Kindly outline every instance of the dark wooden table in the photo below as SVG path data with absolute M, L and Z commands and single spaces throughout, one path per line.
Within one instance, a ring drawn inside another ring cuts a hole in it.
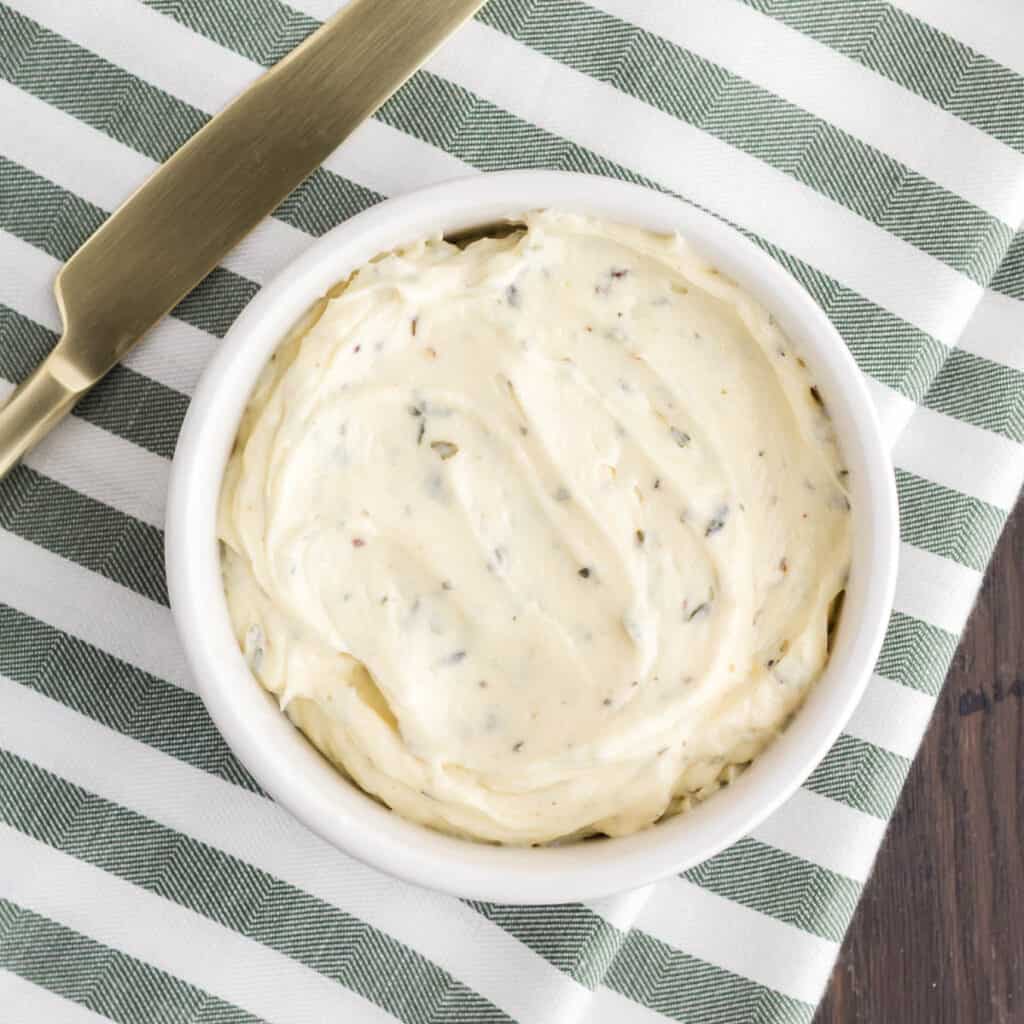
M 1003 535 L 945 687 L 843 948 L 815 1024 L 1020 1024 L 1024 1021 L 1024 501 L 1020 502 Z

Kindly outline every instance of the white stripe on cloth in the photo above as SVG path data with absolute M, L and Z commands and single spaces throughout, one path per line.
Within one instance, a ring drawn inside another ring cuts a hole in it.
M 884 834 L 888 822 L 805 789 L 800 789 L 751 834 L 752 838 L 862 883 L 867 880 L 875 854 Z
M 960 42 L 1024 76 L 1024 7 L 1019 0 L 985 0 L 984 5 L 965 3 L 961 0 L 889 0 L 897 7 L 938 29 L 954 37 Z
M 217 338 L 177 318 L 165 317 L 147 333 L 143 341 L 129 352 L 122 362 L 127 367 L 178 392 L 190 395 L 218 343 Z M 7 232 L 0 230 L 0 302 L 58 334 L 62 331 L 62 323 L 53 294 L 53 280 L 63 264 L 52 256 Z
M 16 0 L 10 5 L 81 46 L 208 114 L 215 114 L 265 70 L 261 66 L 226 49 L 135 0 L 90 0 L 82 3 L 53 4 L 51 0 Z M 382 194 L 393 194 L 471 173 L 472 169 L 456 157 L 375 120 L 366 121 L 323 165 L 329 170 Z M 117 32 L 110 31 L 111 24 L 117 24 Z
M 35 984 L 4 968 L 0 968 L 0 1006 L 3 1010 L 5 1024 L 109 1024 L 109 1018 L 96 1013 L 81 1005 Z
M 1013 226 L 1024 219 L 1024 156 L 991 136 L 831 48 L 735 0 L 690 0 L 685 4 L 668 4 L 654 0 L 590 0 L 592 5 L 665 38 L 770 91 L 895 158 L 932 181 Z
M 866 374 L 862 374 L 879 418 L 883 435 L 891 449 L 908 422 L 916 406 L 916 403 L 884 384 Z
M 275 803 L 100 725 L 89 718 L 0 676 L 0 746 L 98 795 L 240 859 L 370 924 L 432 960 L 517 1020 L 541 1021 L 554 1003 L 570 1012 L 575 1001 L 588 999 L 588 991 L 461 901 L 390 878 L 344 855 L 300 825 Z
M 982 580 L 982 574 L 974 569 L 903 542 L 899 556 L 900 561 L 894 605 L 895 609 L 959 635 L 969 615 Z
M 165 501 L 170 465 L 169 461 L 77 417 L 68 416 L 23 460 L 27 466 L 86 496 L 120 510 L 148 524 L 163 527 Z M 14 390 L 13 384 L 0 378 L 0 403 Z
M 894 446 L 893 458 L 896 465 L 920 477 L 1007 510 L 1013 508 L 1024 478 L 1024 446 L 999 435 L 927 408 L 919 407 L 913 413 Z
M 812 1004 L 816 1003 L 828 978 L 838 951 L 837 944 L 804 931 L 734 902 L 678 877 L 660 882 L 655 897 L 648 901 L 637 920 L 635 927 L 673 947 L 730 972 L 743 976 L 793 998 Z
M 3 110 L 6 130 L 3 141 L 3 155 L 109 213 L 114 211 L 159 165 L 143 155 L 63 111 L 4 81 L 0 81 L 0 106 Z M 220 262 L 223 267 L 260 284 L 265 283 L 304 252 L 312 240 L 308 234 L 280 220 L 267 217 Z M 67 158 L 68 151 L 75 154 L 73 161 Z M 62 141 L 59 147 L 54 145 L 54 138 Z
M 913 758 L 924 734 L 935 706 L 935 697 L 875 674 L 871 679 L 864 696 L 844 732 L 909 759 Z
M 169 610 L 102 576 L 5 531 L 0 529 L 0 602 L 107 652 L 117 658 L 186 690 L 194 691 L 194 685 L 175 631 Z
M 198 914 L 29 837 L 8 826 L 0 824 L 0 895 L 105 945 L 146 962 L 274 1024 L 317 1024 L 332 1019 L 394 1024 L 394 1018 L 341 985 L 258 942 L 246 938 Z
M 635 1001 L 613 990 L 602 985 L 595 992 L 585 1020 L 585 1024 L 665 1024 L 667 1018 L 656 1011 L 648 1009 Z
M 959 339 L 958 346 L 968 352 L 1024 372 L 1024 301 L 987 289 Z

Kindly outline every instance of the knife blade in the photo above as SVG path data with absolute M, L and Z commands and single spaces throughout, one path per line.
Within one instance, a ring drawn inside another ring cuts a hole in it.
M 65 330 L 55 348 L 0 408 L 0 475 L 1 479 L 144 334 L 175 306 L 264 217 L 270 214 L 356 127 L 369 117 L 484 0 L 352 0 L 338 13 L 213 118 L 147 180 L 66 263 L 56 277 L 55 291 Z

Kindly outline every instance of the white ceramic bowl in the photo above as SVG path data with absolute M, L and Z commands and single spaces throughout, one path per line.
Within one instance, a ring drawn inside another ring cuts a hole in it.
M 562 902 L 594 898 L 640 886 L 699 863 L 753 829 L 796 790 L 831 746 L 861 697 L 881 644 L 893 596 L 898 545 L 898 523 L 892 467 L 866 387 L 845 345 L 815 302 L 787 272 L 733 229 L 680 201 L 637 186 L 591 176 L 531 171 L 483 175 L 439 185 L 381 203 L 330 231 L 256 296 L 232 327 L 203 376 L 186 417 L 174 459 L 167 516 L 166 555 L 172 608 L 188 659 L 207 708 L 234 752 L 270 794 L 307 826 L 347 853 L 404 879 L 466 897 L 516 903 Z M 221 478 L 244 407 L 259 372 L 288 330 L 326 290 L 376 254 L 434 233 L 462 231 L 536 208 L 560 208 L 666 232 L 675 230 L 770 309 L 806 361 L 827 402 L 850 473 L 854 527 L 852 572 L 830 662 L 806 703 L 784 734 L 736 781 L 693 810 L 634 835 L 547 848 L 502 848 L 448 837 L 402 819 L 365 795 L 320 756 L 249 673 L 233 634 L 222 588 L 215 525 Z

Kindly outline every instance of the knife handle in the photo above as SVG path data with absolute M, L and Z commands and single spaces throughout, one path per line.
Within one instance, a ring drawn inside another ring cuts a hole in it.
M 39 441 L 68 413 L 75 403 L 89 389 L 76 379 L 77 374 L 58 350 L 54 350 L 15 390 L 6 402 L 0 408 L 0 480 L 10 471 L 27 451 Z

